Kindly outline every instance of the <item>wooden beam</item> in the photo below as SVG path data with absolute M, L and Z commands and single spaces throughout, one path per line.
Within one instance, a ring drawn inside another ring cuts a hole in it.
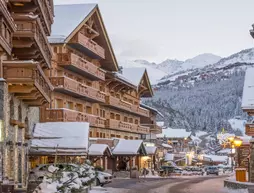
M 10 93 L 30 93 L 35 90 L 37 89 L 32 85 L 9 85 L 8 90 Z
M 13 40 L 13 47 L 16 48 L 28 48 L 32 47 L 32 46 L 35 42 L 31 40 L 30 42 L 26 41 L 18 40 Z

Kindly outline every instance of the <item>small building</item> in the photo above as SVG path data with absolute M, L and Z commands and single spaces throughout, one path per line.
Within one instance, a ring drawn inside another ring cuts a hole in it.
M 189 151 L 189 147 L 188 143 L 193 140 L 191 140 L 191 132 L 189 132 L 184 129 L 176 129 L 168 128 L 162 130 L 162 134 L 157 134 L 157 138 L 164 142 L 164 143 L 169 144 L 173 146 L 174 152 L 185 152 Z
M 30 163 L 31 163 L 30 167 L 32 168 L 39 164 L 47 164 L 59 162 L 70 163 L 79 163 L 83 161 L 87 157 L 88 151 L 89 127 L 89 123 L 81 122 L 50 122 L 46 123 L 38 123 L 35 125 L 33 135 L 31 141 L 31 145 L 29 155 Z

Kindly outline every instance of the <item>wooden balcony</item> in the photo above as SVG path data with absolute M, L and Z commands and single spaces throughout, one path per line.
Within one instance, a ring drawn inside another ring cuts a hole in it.
M 95 42 L 84 35 L 80 32 L 70 41 L 70 46 L 82 52 L 87 54 L 90 57 L 96 59 L 105 59 L 105 50 Z
M 58 108 L 60 109 L 46 109 L 44 113 L 43 117 L 41 117 L 42 120 L 40 121 L 45 122 L 87 122 L 91 125 L 89 126 L 99 126 L 97 125 L 103 126 L 103 123 L 99 121 L 98 117 L 91 114 L 89 114 L 73 110 L 62 108 Z
M 11 4 L 12 12 L 17 13 L 34 13 L 35 15 L 39 15 L 40 19 L 42 23 L 43 29 L 46 35 L 49 36 L 51 32 L 51 26 L 53 22 L 53 5 L 51 0 L 9 0 L 9 1 Z
M 107 128 L 121 131 L 128 132 L 136 133 L 141 134 L 148 134 L 149 132 L 149 127 L 140 126 L 135 124 L 125 122 L 117 120 L 112 119 L 108 119 L 106 122 L 106 126 Z
M 106 99 L 106 105 L 112 106 L 113 107 L 117 109 L 124 110 L 128 112 L 129 112 L 146 117 L 149 117 L 149 110 L 143 108 L 136 105 L 134 105 L 118 98 L 111 96 L 107 96 Z
M 15 23 L 14 20 L 9 12 L 7 8 L 6 0 L 0 0 L 0 15 L 4 17 L 7 24 L 10 28 L 11 31 L 15 31 L 16 29 Z
M 17 30 L 14 34 L 13 46 L 14 48 L 13 52 L 19 59 L 26 60 L 33 59 L 42 63 L 46 64 L 47 67 L 50 67 L 51 65 L 52 52 L 51 51 L 50 45 L 45 34 L 41 23 L 39 18 L 33 15 L 15 14 L 13 15 L 16 25 L 17 23 Z
M 245 126 L 245 134 L 249 136 L 254 136 L 254 123 L 246 123 Z
M 96 89 L 93 88 L 80 83 L 70 78 L 66 77 L 51 77 L 50 80 L 53 86 L 54 86 L 54 90 L 55 90 L 62 93 L 71 95 L 72 96 L 80 98 L 85 98 L 86 100 L 94 102 L 94 101 L 98 102 L 102 102 L 105 103 L 105 94 Z
M 149 134 L 150 132 L 150 128 L 148 127 L 139 125 L 137 131 L 138 129 L 138 133 L 145 134 Z
M 85 76 L 89 78 L 91 80 L 101 80 L 105 81 L 105 71 L 98 67 L 92 63 L 72 53 L 63 53 L 61 54 L 57 54 L 57 61 L 58 65 L 63 67 L 67 69 L 75 72 L 83 76 Z
M 48 79 L 44 74 L 39 64 L 35 62 L 31 61 L 3 61 L 4 71 L 4 77 L 8 83 L 10 93 L 15 93 L 16 98 L 22 99 L 26 103 L 31 106 L 40 106 L 45 103 L 50 102 L 50 94 L 52 89 L 53 89 Z
M 157 134 L 161 134 L 162 132 L 162 128 L 159 126 L 155 124 L 153 125 L 151 125 L 150 129 L 151 133 Z

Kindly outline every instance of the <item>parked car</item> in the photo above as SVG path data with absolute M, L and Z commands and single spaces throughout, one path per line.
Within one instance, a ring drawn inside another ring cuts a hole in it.
M 112 176 L 111 174 L 99 171 L 97 171 L 96 185 L 98 186 L 102 186 L 104 185 L 112 182 Z
M 30 181 L 42 181 L 45 175 L 49 176 L 53 175 L 48 171 L 48 167 L 52 164 L 41 164 L 37 166 L 30 172 Z M 101 186 L 112 182 L 112 176 L 111 174 L 96 170 L 96 175 L 97 173 L 96 180 L 96 185 Z M 59 170 L 67 169 L 71 169 L 69 170 L 75 171 L 76 168 L 78 168 L 78 165 L 74 164 L 59 163 L 61 164 L 56 164 L 56 166 L 57 168 L 58 166 Z
M 211 166 L 207 167 L 207 175 L 213 174 L 218 175 L 219 175 L 219 168 L 216 166 Z

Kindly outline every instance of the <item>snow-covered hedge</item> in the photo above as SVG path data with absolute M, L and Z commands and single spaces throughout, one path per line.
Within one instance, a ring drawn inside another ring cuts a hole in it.
M 79 165 L 75 165 L 75 167 L 74 168 L 72 163 L 71 167 L 66 166 L 63 170 L 59 170 L 59 168 L 53 166 L 49 166 L 48 168 L 49 174 L 45 174 L 44 178 L 42 182 L 36 189 L 33 193 L 76 193 L 84 191 L 95 179 L 96 175 L 96 173 L 93 167 L 88 164 Z

